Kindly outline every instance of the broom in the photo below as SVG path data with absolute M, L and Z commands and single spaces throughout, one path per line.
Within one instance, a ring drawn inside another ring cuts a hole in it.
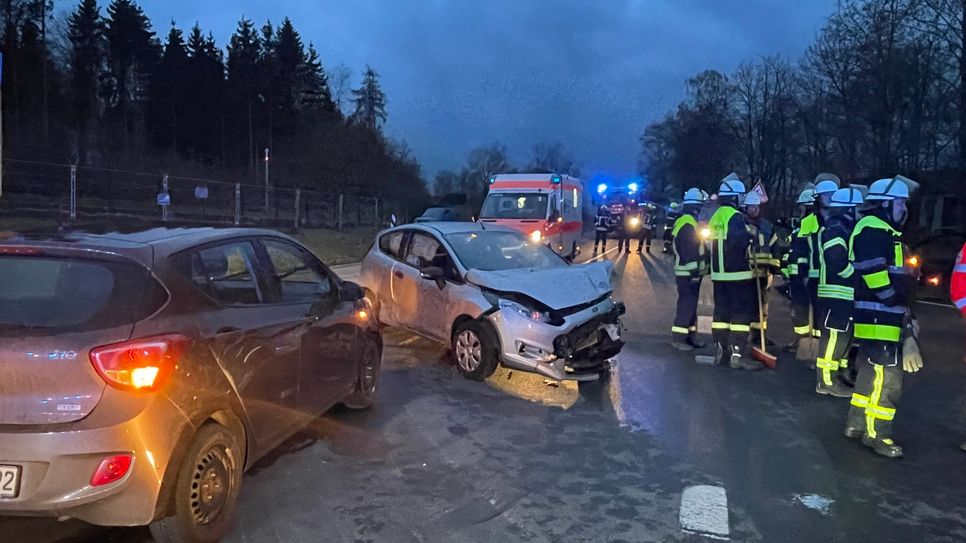
M 810 301 L 809 304 L 809 336 L 804 338 L 800 338 L 796 352 L 796 360 L 804 362 L 810 361 L 814 362 L 818 355 L 820 346 L 818 340 L 814 335 L 814 310 Z
M 760 282 L 756 274 L 752 273 L 757 297 L 759 320 L 759 331 L 760 347 L 752 347 L 751 352 L 751 356 L 769 368 L 775 369 L 777 364 L 777 356 L 767 353 L 765 333 L 765 324 L 763 301 Z

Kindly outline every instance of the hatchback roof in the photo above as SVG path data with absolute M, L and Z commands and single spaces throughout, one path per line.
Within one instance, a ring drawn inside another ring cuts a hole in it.
M 503 226 L 492 224 L 484 224 L 476 222 L 462 221 L 429 221 L 413 224 L 401 225 L 392 230 L 410 228 L 429 230 L 445 235 L 457 233 L 486 231 L 490 230 L 495 231 L 506 231 L 515 232 L 517 231 Z
M 155 228 L 128 232 L 106 229 L 100 229 L 96 227 L 58 232 L 16 234 L 11 238 L 0 240 L 0 244 L 35 245 L 53 246 L 64 249 L 99 250 L 117 253 L 135 259 L 149 267 L 153 264 L 152 260 L 157 257 L 164 257 L 191 247 L 232 238 L 256 236 L 272 236 L 292 239 L 281 233 L 273 230 L 252 228 L 218 228 L 208 227 L 186 228 Z

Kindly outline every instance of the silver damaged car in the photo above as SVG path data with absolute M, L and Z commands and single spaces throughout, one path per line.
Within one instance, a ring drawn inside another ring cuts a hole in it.
M 613 299 L 610 278 L 613 266 L 607 261 L 577 265 L 569 263 L 544 245 L 532 242 L 516 230 L 476 223 L 439 222 L 400 226 L 381 232 L 361 265 L 361 282 L 382 324 L 404 328 L 450 345 L 459 371 L 468 378 L 482 380 L 492 374 L 500 363 L 511 368 L 538 373 L 552 380 L 596 380 L 623 347 L 620 319 L 625 305 Z

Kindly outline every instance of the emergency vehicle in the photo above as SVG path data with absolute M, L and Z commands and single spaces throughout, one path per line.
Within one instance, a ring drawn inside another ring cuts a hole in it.
M 562 256 L 576 256 L 583 226 L 582 210 L 584 189 L 581 180 L 564 174 L 529 174 L 500 174 L 489 178 L 489 192 L 483 204 L 479 222 L 498 224 L 512 228 L 526 234 L 531 241 L 543 243 Z

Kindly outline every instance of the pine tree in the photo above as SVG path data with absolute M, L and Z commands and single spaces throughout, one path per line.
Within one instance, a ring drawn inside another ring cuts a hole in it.
M 382 123 L 387 120 L 386 105 L 386 97 L 379 84 L 379 75 L 372 68 L 367 66 L 361 87 L 352 91 L 354 97 L 355 111 L 350 118 L 353 122 L 367 128 L 373 132 L 379 132 Z
M 228 92 L 243 119 L 235 118 L 235 131 L 236 148 L 247 150 L 243 154 L 248 162 L 250 175 L 254 175 L 257 161 L 254 139 L 255 121 L 255 110 L 264 86 L 261 58 L 262 52 L 262 42 L 251 20 L 243 17 L 231 38 L 228 48 L 227 66 Z
M 307 58 L 300 71 L 300 88 L 299 107 L 329 114 L 333 114 L 337 111 L 328 82 L 328 77 L 323 67 L 318 53 L 313 44 L 309 44 Z
M 137 130 L 141 123 L 142 109 L 149 95 L 151 80 L 161 56 L 161 47 L 151 27 L 150 21 L 139 6 L 132 0 L 113 0 L 108 8 L 105 32 L 107 43 L 109 76 L 107 88 L 108 106 L 117 119 L 125 136 L 124 141 L 125 147 L 132 141 L 131 132 Z
M 197 22 L 189 35 L 186 46 L 187 55 L 186 70 L 183 76 L 186 82 L 186 95 L 185 120 L 185 130 L 182 136 L 185 142 L 185 148 L 188 154 L 204 161 L 211 161 L 224 149 L 221 144 L 223 115 L 224 71 L 222 55 L 210 34 L 205 36 Z
M 149 133 L 154 144 L 161 148 L 179 148 L 179 131 L 181 127 L 181 120 L 184 116 L 185 100 L 187 99 L 184 76 L 187 70 L 187 54 L 182 31 L 172 21 L 159 65 L 152 83 L 149 105 Z
M 104 23 L 96 0 L 82 0 L 77 9 L 68 17 L 68 39 L 70 43 L 69 59 L 71 88 L 73 92 L 72 106 L 73 112 L 73 121 L 77 127 L 79 140 L 79 159 L 85 161 L 91 145 L 96 136 L 95 127 L 100 116 L 99 81 L 103 69 L 102 56 L 105 50 Z

